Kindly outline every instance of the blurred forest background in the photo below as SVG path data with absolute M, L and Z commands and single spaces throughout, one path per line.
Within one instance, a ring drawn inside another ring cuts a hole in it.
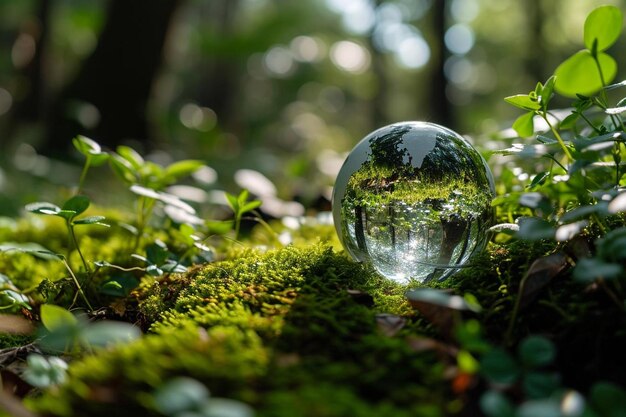
M 545 81 L 563 59 L 582 47 L 582 27 L 586 14 L 597 5 L 609 3 L 624 6 L 624 0 L 182 0 L 0 0 L 0 215 L 15 215 L 24 202 L 39 200 L 46 186 L 76 181 L 80 158 L 72 152 L 71 139 L 81 133 L 112 149 L 122 143 L 163 164 L 183 158 L 203 159 L 211 167 L 196 178 L 208 193 L 213 188 L 264 187 L 260 172 L 274 183 L 264 185 L 284 201 L 296 200 L 301 205 L 280 207 L 276 213 L 297 214 L 305 207 L 327 208 L 333 180 L 347 152 L 367 133 L 392 121 L 425 120 L 440 123 L 480 141 L 507 127 L 519 113 L 501 100 L 505 96 L 530 91 L 538 80 Z M 611 49 L 619 64 L 624 62 L 624 39 Z

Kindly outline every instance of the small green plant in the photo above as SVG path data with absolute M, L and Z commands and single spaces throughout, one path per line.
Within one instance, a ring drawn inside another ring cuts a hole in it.
M 69 199 L 60 207 L 48 202 L 37 202 L 26 205 L 26 210 L 33 213 L 38 214 L 55 216 L 64 219 L 66 225 L 68 230 L 70 239 L 72 244 L 68 247 L 68 251 L 71 251 L 72 247 L 75 248 L 79 255 L 85 271 L 89 273 L 91 269 L 82 252 L 74 230 L 75 226 L 82 225 L 97 225 L 107 227 L 111 226 L 104 222 L 105 216 L 89 216 L 78 219 L 77 217 L 88 209 L 90 205 L 90 200 L 87 196 L 81 195 L 75 195 Z
M 110 226 L 102 221 L 106 218 L 102 216 L 87 216 L 80 218 L 76 217 L 88 210 L 90 203 L 90 199 L 82 195 L 75 195 L 69 199 L 60 207 L 51 203 L 45 202 L 38 202 L 29 204 L 25 207 L 27 211 L 38 214 L 54 216 L 62 218 L 65 222 L 68 231 L 70 243 L 68 247 L 67 257 L 54 253 L 49 253 L 64 263 L 76 287 L 77 293 L 81 295 L 86 305 L 91 309 L 91 305 L 82 288 L 80 281 L 68 262 L 69 257 L 73 248 L 76 250 L 81 260 L 86 276 L 91 277 L 92 271 L 81 250 L 74 228 L 80 225 L 96 225 L 108 227 Z
M 29 310 L 31 309 L 30 302 L 27 296 L 20 292 L 18 288 L 13 283 L 9 277 L 1 273 L 0 274 L 0 311 L 7 312 L 14 312 L 18 311 L 22 308 Z
M 45 357 L 39 354 L 30 354 L 27 358 L 27 368 L 24 372 L 23 376 L 26 381 L 37 388 L 46 388 L 63 383 L 67 378 L 67 372 L 68 364 L 62 359 L 56 356 Z
M 223 398 L 211 397 L 208 389 L 200 382 L 194 379 L 186 377 L 179 377 L 169 380 L 157 389 L 154 395 L 154 405 L 158 412 L 170 417 L 182 417 L 186 416 L 207 417 L 219 417 L 223 416 L 236 417 L 253 417 L 255 414 L 251 407 L 239 401 Z
M 133 251 L 139 247 L 142 236 L 149 222 L 156 202 L 160 201 L 167 205 L 171 205 L 183 211 L 191 221 L 203 222 L 195 216 L 195 210 L 177 197 L 171 194 L 163 192 L 165 188 L 182 178 L 195 172 L 204 165 L 202 161 L 194 160 L 184 160 L 176 162 L 164 167 L 154 162 L 146 161 L 138 152 L 127 146 L 119 146 L 116 153 L 112 153 L 109 160 L 111 168 L 124 183 L 130 187 L 130 191 L 138 196 L 137 207 L 136 232 L 136 240 Z
M 226 197 L 229 205 L 233 211 L 235 216 L 234 223 L 235 239 L 237 239 L 239 235 L 241 223 L 244 214 L 252 211 L 261 206 L 261 201 L 256 200 L 248 201 L 249 193 L 247 190 L 242 190 L 238 196 L 226 193 Z
M 44 350 L 54 353 L 75 353 L 85 349 L 89 351 L 99 347 L 106 347 L 118 343 L 128 342 L 137 338 L 141 335 L 141 331 L 135 326 L 128 323 L 105 320 L 90 322 L 82 316 L 77 316 L 62 307 L 52 304 L 43 304 L 41 308 L 41 320 L 43 327 L 38 343 Z
M 73 139 L 73 145 L 86 159 L 80 178 L 76 194 L 80 194 L 84 184 L 89 168 L 102 165 L 108 161 L 110 155 L 102 150 L 99 144 L 91 139 L 80 135 Z
M 536 144 L 519 143 L 499 153 L 518 156 L 521 167 L 527 162 L 541 169 L 534 175 L 530 175 L 524 191 L 513 191 L 496 198 L 493 203 L 501 217 L 512 219 L 519 216 L 512 228 L 521 239 L 553 239 L 566 245 L 581 234 L 596 240 L 598 250 L 595 256 L 577 259 L 574 277 L 581 281 L 597 280 L 621 310 L 626 296 L 620 284 L 604 282 L 624 277 L 623 256 L 619 243 L 624 234 L 622 213 L 626 211 L 624 167 L 622 161 L 626 154 L 626 133 L 621 114 L 626 111 L 626 98 L 618 98 L 615 106 L 609 105 L 609 95 L 626 86 L 626 81 L 609 85 L 617 73 L 617 63 L 606 51 L 619 37 L 622 27 L 622 13 L 616 6 L 603 6 L 593 10 L 587 17 L 584 28 L 584 43 L 586 47 L 563 62 L 545 84 L 539 83 L 531 93 L 507 97 L 505 101 L 527 111 L 512 124 L 520 137 L 535 136 Z M 572 110 L 556 112 L 549 107 L 555 92 L 575 99 Z M 544 121 L 547 130 L 535 134 L 537 117 Z

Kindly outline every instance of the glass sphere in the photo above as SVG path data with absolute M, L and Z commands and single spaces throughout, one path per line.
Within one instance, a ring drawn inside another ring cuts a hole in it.
M 484 159 L 462 136 L 442 126 L 425 122 L 402 122 L 383 127 L 371 133 L 359 142 L 350 153 L 340 170 L 334 187 L 332 200 L 334 224 L 343 246 L 357 261 L 370 263 L 379 273 L 390 279 L 402 282 L 414 279 L 422 282 L 445 279 L 483 248 L 486 241 L 486 232 L 493 220 L 491 201 L 495 194 L 492 174 Z

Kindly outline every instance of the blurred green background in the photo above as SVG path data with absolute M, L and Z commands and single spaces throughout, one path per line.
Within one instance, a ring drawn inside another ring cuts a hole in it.
M 582 47 L 582 26 L 587 13 L 600 4 L 624 5 L 624 1 L 592 0 L 114 0 L 0 0 L 0 215 L 16 215 L 24 202 L 43 199 L 51 184 L 70 187 L 77 181 L 80 159 L 71 148 L 71 138 L 82 133 L 112 150 L 119 144 L 130 145 L 149 158 L 164 164 L 183 158 L 204 159 L 211 168 L 197 178 L 205 190 L 264 187 L 258 172 L 271 180 L 277 190 L 269 190 L 284 201 L 299 201 L 293 215 L 305 208 L 327 209 L 333 180 L 347 152 L 367 133 L 386 124 L 404 120 L 428 120 L 470 135 L 486 150 L 489 135 L 508 127 L 518 112 L 501 100 L 505 96 L 530 91 L 537 81 L 545 81 L 562 60 Z M 101 194 L 98 203 L 116 202 L 116 195 L 106 193 L 110 171 L 102 170 L 90 191 Z M 624 39 L 610 50 L 620 63 L 624 57 Z M 624 64 L 617 79 L 623 79 Z

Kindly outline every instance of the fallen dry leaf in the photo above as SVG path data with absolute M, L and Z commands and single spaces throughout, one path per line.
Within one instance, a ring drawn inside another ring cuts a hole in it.
M 533 262 L 520 283 L 519 296 L 519 307 L 524 308 L 534 301 L 542 289 L 550 283 L 552 279 L 558 275 L 566 268 L 568 264 L 566 255 L 560 252 L 537 259 Z
M 451 338 L 452 329 L 460 311 L 477 311 L 476 307 L 471 305 L 461 296 L 451 294 L 444 290 L 440 290 L 428 288 L 421 288 L 415 290 L 407 291 L 406 296 L 411 306 L 419 311 L 429 322 L 435 326 L 444 337 Z

